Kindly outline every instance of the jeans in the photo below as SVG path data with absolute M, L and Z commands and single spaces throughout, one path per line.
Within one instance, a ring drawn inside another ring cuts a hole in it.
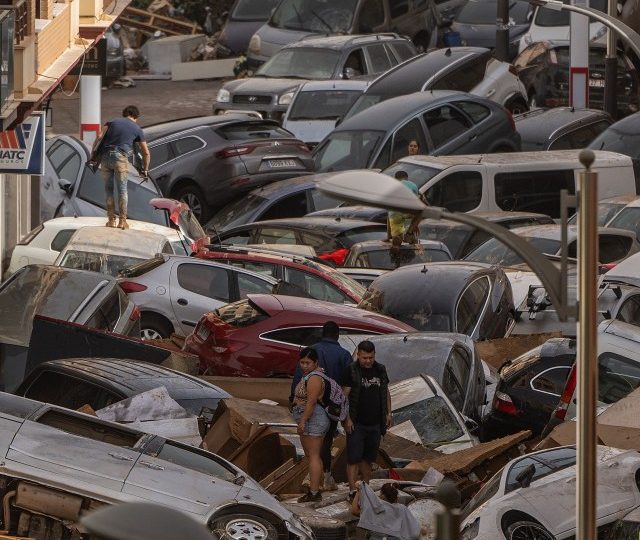
M 114 202 L 114 182 L 116 182 L 118 191 L 119 201 L 121 212 L 126 214 L 128 199 L 128 193 L 127 188 L 129 163 L 126 155 L 120 151 L 116 150 L 109 150 L 102 156 L 100 168 L 102 177 L 105 183 L 105 189 L 107 204 Z
M 318 404 L 316 404 L 312 414 L 305 424 L 304 431 L 305 435 L 324 437 L 328 430 L 330 425 L 330 421 L 324 409 Z M 305 409 L 305 405 L 295 405 L 292 411 L 293 418 L 297 424 L 302 417 Z

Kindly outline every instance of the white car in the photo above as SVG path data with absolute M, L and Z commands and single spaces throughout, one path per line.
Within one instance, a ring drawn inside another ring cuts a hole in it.
M 572 446 L 554 448 L 525 455 L 511 461 L 490 479 L 462 510 L 464 519 L 461 529 L 461 539 L 466 540 L 512 540 L 528 538 L 540 540 L 563 540 L 575 537 L 576 531 L 576 449 Z M 598 528 L 613 523 L 640 505 L 640 494 L 638 483 L 640 472 L 640 453 L 599 446 L 597 452 L 597 471 L 598 475 L 596 516 Z
M 543 41 L 549 41 L 558 42 L 566 44 L 570 43 L 570 12 L 563 10 L 555 10 L 541 7 L 537 7 L 533 15 L 531 24 L 528 31 L 520 39 L 518 54 L 534 42 Z M 606 27 L 599 22 L 592 20 L 589 25 L 589 41 L 606 44 Z M 606 0 L 590 0 L 589 6 L 605 13 L 607 12 L 607 4 Z M 568 0 L 564 0 L 565 4 L 570 2 Z
M 93 227 L 104 226 L 106 222 L 104 217 L 59 217 L 47 221 L 35 228 L 20 242 L 14 247 L 9 267 L 5 275 L 5 279 L 22 267 L 31 264 L 53 264 L 72 236 L 78 229 L 89 226 Z M 127 220 L 131 230 L 142 230 L 163 235 L 170 243 L 175 254 L 187 254 L 180 240 L 179 233 L 173 229 L 164 226 L 142 221 Z

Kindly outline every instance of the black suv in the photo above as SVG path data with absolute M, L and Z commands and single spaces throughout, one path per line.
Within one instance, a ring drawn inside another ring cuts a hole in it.
M 151 152 L 150 175 L 157 184 L 164 196 L 177 199 L 188 204 L 196 217 L 205 224 L 213 211 L 254 188 L 274 181 L 307 173 L 313 169 L 313 162 L 307 146 L 273 121 L 257 119 L 247 115 L 224 115 L 218 116 L 185 119 L 153 125 L 143 129 Z

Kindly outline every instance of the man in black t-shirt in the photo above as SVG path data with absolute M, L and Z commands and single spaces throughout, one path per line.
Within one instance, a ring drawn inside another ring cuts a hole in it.
M 391 424 L 391 406 L 388 386 L 389 382 L 385 367 L 375 361 L 375 345 L 366 339 L 359 344 L 357 350 L 357 360 L 346 369 L 343 379 L 343 391 L 349 399 L 349 415 L 343 425 L 347 434 L 347 473 L 349 484 L 349 498 L 355 497 L 357 476 L 359 471 L 363 481 L 368 482 L 371 475 L 371 464 L 376 461 L 381 438 Z

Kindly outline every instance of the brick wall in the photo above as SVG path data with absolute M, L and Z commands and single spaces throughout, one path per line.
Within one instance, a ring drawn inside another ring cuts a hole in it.
M 37 35 L 37 67 L 38 73 L 42 73 L 47 70 L 60 55 L 69 47 L 70 41 L 70 20 L 71 6 L 67 4 L 62 11 L 41 30 Z

